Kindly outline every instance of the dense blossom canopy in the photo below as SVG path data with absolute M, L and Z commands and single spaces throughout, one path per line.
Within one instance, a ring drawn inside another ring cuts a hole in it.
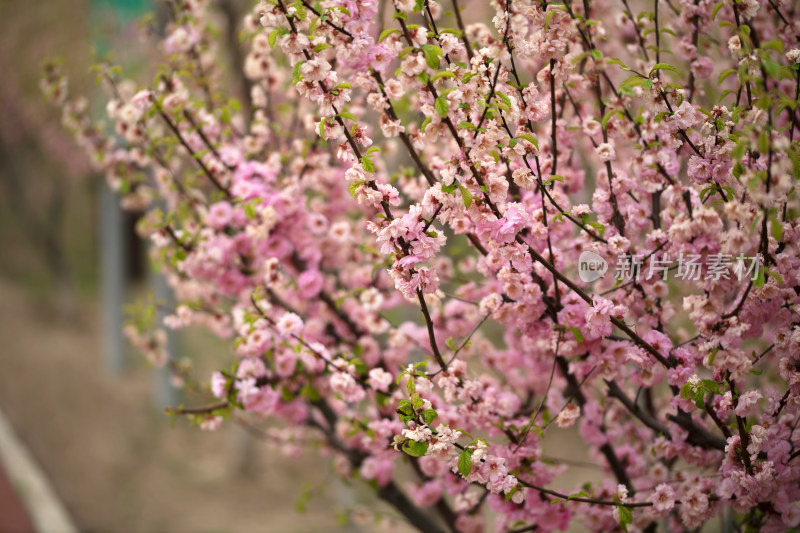
M 788 0 L 685 0 L 481 1 L 433 0 L 263 0 L 246 16 L 241 35 L 248 51 L 240 73 L 223 71 L 213 6 L 202 0 L 171 0 L 160 73 L 149 89 L 121 79 L 115 69 L 101 68 L 114 135 L 93 122 L 82 99 L 70 99 L 58 68 L 49 67 L 42 86 L 63 107 L 65 122 L 129 207 L 148 210 L 141 224 L 180 301 L 164 324 L 133 323 L 127 333 L 157 364 L 166 360 L 163 329 L 202 325 L 229 342 L 235 356 L 222 358 L 210 381 L 208 405 L 175 410 L 214 430 L 226 417 L 250 424 L 281 418 L 286 424 L 272 438 L 293 444 L 322 443 L 339 474 L 364 479 L 415 526 L 424 531 L 554 531 L 576 519 L 593 531 L 695 528 L 731 509 L 735 520 L 757 530 L 780 531 L 800 526 L 800 227 L 798 223 L 800 10 Z M 556 433 L 583 440 L 605 481 L 565 488 L 552 481 L 567 468 L 548 445 Z M 230 77 L 246 80 L 247 96 L 240 104 L 231 98 Z

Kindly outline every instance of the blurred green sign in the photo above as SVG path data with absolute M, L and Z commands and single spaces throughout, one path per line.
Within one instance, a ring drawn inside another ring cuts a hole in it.
M 152 6 L 150 0 L 92 0 L 92 9 L 101 11 L 112 10 L 120 22 L 124 24 L 145 14 Z
M 90 20 L 94 36 L 93 40 L 100 56 L 104 55 L 109 50 L 109 32 L 114 35 L 122 28 L 135 21 L 152 9 L 153 0 L 91 0 L 90 7 Z M 110 28 L 109 23 L 114 24 Z

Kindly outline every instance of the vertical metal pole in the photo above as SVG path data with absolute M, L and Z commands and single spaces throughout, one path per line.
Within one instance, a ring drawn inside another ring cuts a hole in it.
M 177 406 L 179 401 L 179 392 L 171 383 L 171 363 L 177 360 L 178 346 L 178 336 L 176 332 L 166 327 L 167 337 L 167 351 L 168 361 L 164 366 L 156 371 L 155 380 L 155 399 L 157 407 L 162 410 L 167 407 Z M 156 308 L 157 327 L 163 327 L 163 318 L 174 310 L 176 305 L 174 295 L 166 280 L 165 276 L 160 272 L 154 271 L 152 275 L 152 284 Z
M 104 181 L 101 185 L 100 218 L 100 256 L 102 299 L 104 356 L 107 369 L 114 374 L 121 374 L 124 365 L 123 315 L 122 309 L 124 298 L 126 252 L 123 214 L 116 194 Z

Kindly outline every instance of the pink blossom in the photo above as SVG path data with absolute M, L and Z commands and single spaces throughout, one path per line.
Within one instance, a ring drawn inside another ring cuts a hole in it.
M 609 143 L 602 143 L 594 150 L 597 154 L 601 161 L 613 161 L 616 157 L 615 151 L 613 145 Z
M 753 413 L 756 407 L 758 402 L 762 397 L 761 393 L 755 389 L 744 393 L 738 398 L 738 402 L 735 411 L 737 416 L 746 417 Z
M 384 392 L 386 392 L 393 379 L 391 374 L 380 368 L 373 368 L 369 373 L 369 382 L 375 389 Z
M 226 391 L 227 379 L 219 372 L 213 372 L 211 380 L 211 387 L 212 393 L 215 397 L 220 398 L 224 398 L 226 395 Z
M 661 483 L 656 488 L 654 492 L 649 499 L 653 504 L 653 509 L 657 512 L 659 516 L 665 516 L 674 506 L 674 491 L 667 483 Z
M 227 225 L 231 223 L 233 216 L 233 207 L 227 202 L 218 202 L 210 207 L 206 219 L 206 223 L 213 228 L 219 230 L 223 230 Z
M 223 418 L 219 416 L 210 416 L 205 418 L 204 418 L 200 424 L 200 429 L 207 431 L 214 431 L 222 426 Z
M 699 58 L 692 62 L 691 67 L 692 71 L 696 77 L 701 78 L 706 78 L 710 76 L 714 68 L 714 62 L 710 57 L 704 56 Z
M 415 488 L 410 491 L 410 493 L 416 504 L 421 507 L 428 507 L 433 505 L 441 499 L 443 490 L 442 482 L 438 480 L 434 480 L 423 483 L 419 488 Z
M 432 431 L 427 426 L 421 425 L 417 425 L 411 422 L 408 427 L 402 431 L 402 435 L 407 438 L 419 442 L 426 442 L 430 439 L 432 435 Z
M 386 486 L 391 480 L 394 474 L 394 462 L 390 459 L 386 458 L 380 459 L 376 457 L 369 457 L 363 461 L 360 471 L 362 476 L 368 480 L 375 480 L 379 486 Z
M 310 299 L 318 295 L 323 286 L 323 275 L 317 270 L 307 270 L 300 275 L 297 280 L 299 292 L 302 297 Z
M 580 416 L 580 408 L 572 404 L 568 404 L 558 415 L 556 421 L 558 427 L 563 428 L 571 427 Z
M 517 203 L 509 203 L 504 216 L 493 224 L 492 238 L 499 243 L 508 243 L 513 241 L 518 233 L 527 223 L 529 219 L 529 215 L 521 204 Z
M 303 327 L 302 319 L 296 313 L 284 313 L 277 321 L 277 330 L 284 335 L 299 335 Z
M 364 390 L 349 373 L 341 372 L 335 372 L 330 379 L 331 388 L 342 397 L 343 400 L 347 402 L 358 402 L 365 398 L 366 394 Z

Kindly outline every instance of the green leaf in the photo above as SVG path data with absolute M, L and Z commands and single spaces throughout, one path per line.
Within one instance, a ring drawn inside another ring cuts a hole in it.
M 301 80 L 301 76 L 300 72 L 302 65 L 306 62 L 304 61 L 299 61 L 293 68 L 292 72 L 293 82 L 293 83 L 297 83 Z
M 409 375 L 408 379 L 406 383 L 406 388 L 409 395 L 414 395 L 415 391 L 416 391 L 414 382 L 413 377 Z
M 461 192 L 465 207 L 469 209 L 473 201 L 473 197 L 467 188 L 460 184 L 457 184 Z
M 693 392 L 692 386 L 690 383 L 686 383 L 681 387 L 680 394 L 681 398 L 688 400 L 692 398 Z
M 598 232 L 601 237 L 603 238 L 606 227 L 601 223 L 594 221 L 588 221 L 587 220 L 586 225 L 594 229 Z
M 442 117 L 446 117 L 449 111 L 449 104 L 445 97 L 441 97 L 436 98 L 435 103 L 435 109 L 438 114 Z
M 718 85 L 721 85 L 724 80 L 729 76 L 733 74 L 737 74 L 737 71 L 733 69 L 729 69 L 724 71 L 719 75 L 718 80 Z
M 328 118 L 327 117 L 323 117 L 320 122 L 319 125 L 319 134 L 323 141 L 327 140 L 324 133 L 325 126 L 327 122 Z
M 610 65 L 612 64 L 619 65 L 623 70 L 630 71 L 630 68 L 624 63 L 620 60 L 616 58 L 607 58 L 606 63 Z
M 654 65 L 652 69 L 650 71 L 650 77 L 655 72 L 659 70 L 668 70 L 672 71 L 677 72 L 676 68 L 668 64 L 663 63 L 659 63 L 655 65 Z
M 699 394 L 695 396 L 694 401 L 697 408 L 701 410 L 704 408 L 704 404 L 703 399 L 704 395 L 701 391 Z
M 724 2 L 718 2 L 714 7 L 712 13 L 712 20 L 715 20 L 715 18 L 719 10 L 724 6 Z
M 461 475 L 465 477 L 469 476 L 471 472 L 472 466 L 471 455 L 472 457 L 472 450 L 464 450 L 459 454 L 458 463 L 458 470 Z
M 302 397 L 308 398 L 311 402 L 320 401 L 320 394 L 318 390 L 310 384 L 306 384 L 301 390 Z
M 402 60 L 403 59 L 411 53 L 414 49 L 415 48 L 409 46 L 400 51 L 398 55 L 398 59 Z M 398 68 L 395 74 L 399 73 L 401 70 L 401 68 Z
M 776 218 L 770 221 L 771 229 L 770 227 L 772 236 L 776 239 L 776 241 L 780 242 L 783 234 L 783 227 L 781 221 Z
M 416 0 L 413 10 L 414 13 L 417 13 L 424 9 L 425 4 L 425 0 Z
M 367 157 L 362 157 L 361 160 L 362 167 L 363 167 L 365 171 L 371 174 L 375 172 L 375 169 L 374 164 L 371 158 Z
M 364 183 L 364 180 L 357 180 L 349 185 L 348 188 L 350 194 L 354 199 L 356 195 L 356 191 L 360 185 Z
M 603 56 L 602 52 L 598 49 L 597 50 L 596 48 L 591 50 L 591 55 L 594 60 L 598 61 L 602 60 Z
M 638 75 L 635 75 L 628 78 L 621 83 L 620 89 L 632 89 L 633 87 L 640 86 L 649 88 L 652 83 L 652 80 Z
M 447 77 L 448 78 L 454 78 L 456 77 L 454 73 L 450 71 L 444 70 L 436 72 L 431 78 L 431 81 L 436 81 L 443 78 Z
M 764 69 L 769 76 L 773 78 L 780 78 L 780 72 L 781 68 L 779 64 L 774 61 L 770 59 L 764 59 L 762 62 Z
M 432 409 L 425 409 L 420 415 L 421 418 L 426 425 L 430 426 L 432 421 L 438 416 L 437 412 Z
M 556 10 L 554 9 L 549 9 L 551 10 L 547 10 L 545 18 L 545 29 L 549 29 L 549 24 L 556 12 Z
M 268 41 L 270 48 L 274 48 L 278 36 L 289 33 L 288 29 L 282 28 L 276 28 L 269 34 Z
M 427 452 L 428 448 L 428 442 L 419 442 L 411 440 L 405 443 L 402 448 L 405 453 L 413 457 L 420 457 L 424 456 Z
M 357 121 L 358 120 L 356 116 L 351 112 L 347 111 L 343 111 L 339 113 L 335 116 L 338 117 L 345 118 L 350 120 Z
M 522 134 L 517 137 L 525 140 L 529 142 L 534 145 L 537 149 L 539 148 L 538 141 L 533 135 L 529 134 Z
M 719 385 L 716 381 L 709 379 L 703 379 L 701 382 L 706 389 L 711 393 L 716 394 L 720 393 Z
M 385 38 L 394 33 L 400 33 L 400 30 L 396 28 L 390 28 L 385 30 L 380 34 L 379 38 L 379 42 L 382 42 Z
M 465 122 L 460 122 L 457 127 L 458 129 L 462 129 L 477 130 L 477 127 L 473 124 L 470 122 Z
M 509 502 L 514 495 L 514 494 L 520 490 L 521 485 L 518 483 L 512 490 L 505 494 L 505 503 Z
M 765 274 L 769 274 L 771 277 L 775 278 L 779 285 L 783 285 L 783 279 L 781 275 L 777 272 L 771 269 L 764 269 Z
M 620 528 L 627 533 L 628 529 L 627 526 L 632 523 L 632 515 L 630 509 L 626 507 L 620 505 L 616 507 L 618 507 L 619 513 L 619 520 Z
M 423 122 L 420 127 L 420 131 L 423 133 L 424 133 L 427 126 L 431 121 L 432 120 L 431 117 L 426 117 L 426 118 Z
M 762 131 L 759 135 L 758 141 L 757 143 L 757 147 L 760 153 L 765 154 L 769 153 L 770 146 L 770 142 L 769 135 L 766 131 Z
M 731 154 L 732 159 L 741 159 L 745 153 L 747 149 L 747 142 L 742 140 L 742 141 L 737 142 L 736 146 L 732 149 Z
M 442 49 L 437 46 L 428 44 L 423 46 L 422 49 L 427 65 L 432 69 L 436 70 L 438 67 L 440 62 L 440 58 L 443 54 Z

